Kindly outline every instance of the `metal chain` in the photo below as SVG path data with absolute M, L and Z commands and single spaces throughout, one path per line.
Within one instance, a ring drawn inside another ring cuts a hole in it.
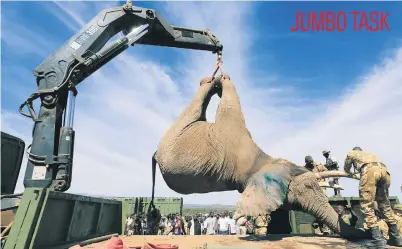
M 222 70 L 223 64 L 222 55 L 222 51 L 218 51 L 218 56 L 215 69 L 212 75 L 212 79 L 214 79 L 216 74 L 218 71 L 218 69 L 223 76 L 223 68 Z M 218 41 L 216 39 L 212 34 L 209 29 L 206 29 L 202 32 L 207 35 L 216 46 L 218 45 Z

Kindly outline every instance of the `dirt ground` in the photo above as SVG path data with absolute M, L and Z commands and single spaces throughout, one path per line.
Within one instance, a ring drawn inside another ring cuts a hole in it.
M 205 235 L 199 236 L 122 236 L 120 237 L 128 247 L 143 245 L 146 241 L 155 244 L 174 244 L 179 246 L 179 249 L 325 249 L 329 248 L 338 249 L 358 249 L 369 248 L 369 241 L 350 242 L 338 237 L 328 237 L 318 236 L 314 237 L 308 236 L 279 235 L 259 236 L 237 236 L 213 235 L 211 236 Z M 85 248 L 94 248 L 96 245 L 106 243 L 101 241 L 101 243 L 93 244 L 83 247 Z M 391 249 L 395 247 L 387 247 Z

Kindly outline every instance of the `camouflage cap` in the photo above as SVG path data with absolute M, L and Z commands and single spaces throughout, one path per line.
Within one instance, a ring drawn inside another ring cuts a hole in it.
M 306 156 L 305 159 L 305 163 L 309 163 L 313 162 L 313 160 L 312 156 Z
M 323 155 L 328 154 L 331 152 L 328 150 L 323 150 L 322 153 Z
M 402 204 L 396 204 L 396 206 L 395 204 L 393 209 L 396 211 L 402 212 Z

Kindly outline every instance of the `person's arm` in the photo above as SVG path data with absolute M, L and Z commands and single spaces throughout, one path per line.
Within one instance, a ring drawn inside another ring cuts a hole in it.
M 353 165 L 353 161 L 349 155 L 350 154 L 348 154 L 345 160 L 344 165 L 344 171 L 348 173 L 351 173 L 351 171 L 350 171 Z
M 181 228 L 183 235 L 186 235 L 186 232 L 184 228 L 183 223 L 181 223 Z
M 317 170 L 320 172 L 327 171 L 329 170 L 323 165 L 319 163 L 315 166 L 317 166 Z
M 348 205 L 347 204 L 345 208 L 348 212 L 349 210 L 350 216 L 350 220 L 351 226 L 355 226 L 358 220 L 358 217 L 355 212 L 349 204 Z
M 348 210 L 350 211 L 351 217 L 351 224 L 353 227 L 356 226 L 358 219 L 358 217 L 353 209 Z

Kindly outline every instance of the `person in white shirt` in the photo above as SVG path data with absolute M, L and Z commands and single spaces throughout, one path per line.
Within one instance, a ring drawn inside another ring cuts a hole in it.
M 231 214 L 230 212 L 228 219 L 228 230 L 230 235 L 236 235 L 236 226 L 235 222 L 236 223 L 234 219 L 233 218 L 232 212 Z
M 218 230 L 220 235 L 225 235 L 229 234 L 228 231 L 228 218 L 226 214 L 224 214 L 218 221 Z
M 190 235 L 194 235 L 194 219 L 195 218 L 191 217 L 191 222 L 190 220 L 191 224 L 190 231 Z
M 208 215 L 205 216 L 204 214 L 203 219 L 203 227 L 202 234 L 206 234 L 207 224 Z
M 208 218 L 206 218 L 205 223 L 205 230 L 206 230 L 205 234 L 208 235 L 214 235 L 215 233 L 215 221 L 213 217 L 213 215 L 214 214 L 210 213 Z
M 217 230 L 218 226 L 218 215 L 216 214 L 215 213 L 213 218 L 214 222 L 214 228 L 215 234 L 218 234 L 218 228 Z

